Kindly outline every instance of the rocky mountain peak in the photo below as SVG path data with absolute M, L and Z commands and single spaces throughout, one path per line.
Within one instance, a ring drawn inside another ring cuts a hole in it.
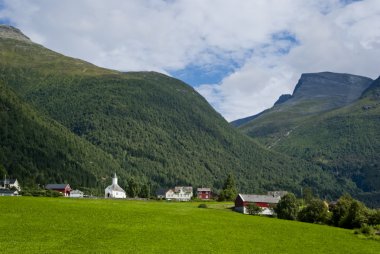
M 33 42 L 18 29 L 12 26 L 4 25 L 0 25 L 0 38 L 14 39 L 17 40 L 30 43 Z
M 373 81 L 372 79 L 366 77 L 349 74 L 336 73 L 330 72 L 322 72 L 320 73 L 310 73 L 302 74 L 301 77 L 296 86 L 293 93 L 293 98 L 305 98 L 309 99 L 316 98 L 328 98 L 335 97 L 340 98 L 346 101 L 352 101 L 357 99 L 361 96 L 362 92 L 368 88 Z

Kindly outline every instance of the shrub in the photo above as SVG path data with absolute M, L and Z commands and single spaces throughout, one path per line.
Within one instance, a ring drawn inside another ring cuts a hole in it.
M 259 214 L 262 210 L 263 209 L 256 204 L 254 203 L 252 203 L 248 205 L 247 208 L 248 212 L 250 215 L 254 215 Z
M 278 218 L 283 219 L 292 220 L 296 220 L 298 213 L 299 208 L 298 205 L 295 195 L 293 193 L 289 193 L 284 196 L 281 199 L 277 205 L 274 209 L 276 213 Z
M 363 224 L 360 229 L 360 233 L 367 235 L 374 235 L 375 233 L 375 231 L 373 227 L 367 224 Z
M 373 210 L 371 211 L 370 211 L 368 220 L 368 224 L 373 225 L 380 225 L 380 210 Z
M 205 204 L 200 204 L 199 203 L 198 208 L 207 208 L 209 207 Z
M 323 201 L 319 199 L 314 199 L 310 201 L 310 202 L 307 206 L 300 211 L 299 216 L 299 220 L 304 222 L 317 223 L 326 223 L 328 219 L 328 208 L 324 201 Z

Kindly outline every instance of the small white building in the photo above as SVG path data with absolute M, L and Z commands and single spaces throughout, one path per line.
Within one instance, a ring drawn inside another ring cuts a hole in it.
M 82 191 L 78 190 L 71 190 L 70 193 L 70 197 L 73 198 L 82 198 L 84 197 L 84 193 Z
M 112 185 L 108 186 L 105 190 L 105 198 L 126 198 L 126 193 L 118 184 L 118 179 L 115 172 L 113 179 L 112 177 Z
M 0 180 L 0 188 L 9 189 L 14 188 L 19 191 L 21 191 L 21 187 L 17 179 L 3 179 L 5 180 Z
M 173 189 L 169 189 L 165 194 L 166 201 L 167 200 L 188 201 L 190 201 L 193 196 L 193 188 L 190 186 L 184 187 L 186 186 L 178 186 L 180 187 L 175 187 L 173 191 Z

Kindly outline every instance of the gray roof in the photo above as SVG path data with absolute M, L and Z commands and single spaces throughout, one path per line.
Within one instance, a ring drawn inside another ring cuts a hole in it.
M 211 191 L 211 188 L 197 188 L 197 190 L 198 192 L 203 191 Z
M 47 189 L 55 190 L 58 189 L 65 189 L 67 185 L 69 188 L 70 188 L 69 184 L 48 184 L 44 187 Z
M 190 186 L 177 186 L 174 188 L 174 192 L 180 192 L 182 188 L 183 192 L 193 192 L 193 188 Z
M 159 196 L 165 196 L 165 195 L 168 190 L 169 189 L 160 188 L 156 190 L 156 195 Z
M 16 179 L 5 179 L 5 183 L 8 184 L 13 184 L 18 180 Z M 2 184 L 3 186 L 4 182 L 4 178 L 3 180 L 0 180 L 0 184 Z
M 120 186 L 116 184 L 113 184 L 109 186 L 108 185 L 107 190 L 109 187 L 112 191 L 116 191 L 123 192 L 125 193 L 125 192 Z
M 250 202 L 259 202 L 276 204 L 280 201 L 281 197 L 277 196 L 267 195 L 259 195 L 243 194 L 239 194 L 243 201 Z

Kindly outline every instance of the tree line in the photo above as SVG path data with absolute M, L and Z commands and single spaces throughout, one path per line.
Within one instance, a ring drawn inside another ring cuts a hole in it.
M 289 220 L 297 220 L 303 222 L 322 224 L 324 224 L 349 229 L 357 228 L 356 233 L 363 233 L 369 235 L 373 235 L 377 232 L 380 233 L 380 209 L 370 209 L 361 202 L 353 198 L 348 194 L 344 194 L 335 202 L 330 202 L 330 205 L 325 201 L 310 195 L 305 199 L 299 200 L 293 193 L 289 193 L 282 197 L 278 204 L 273 208 L 278 218 Z

